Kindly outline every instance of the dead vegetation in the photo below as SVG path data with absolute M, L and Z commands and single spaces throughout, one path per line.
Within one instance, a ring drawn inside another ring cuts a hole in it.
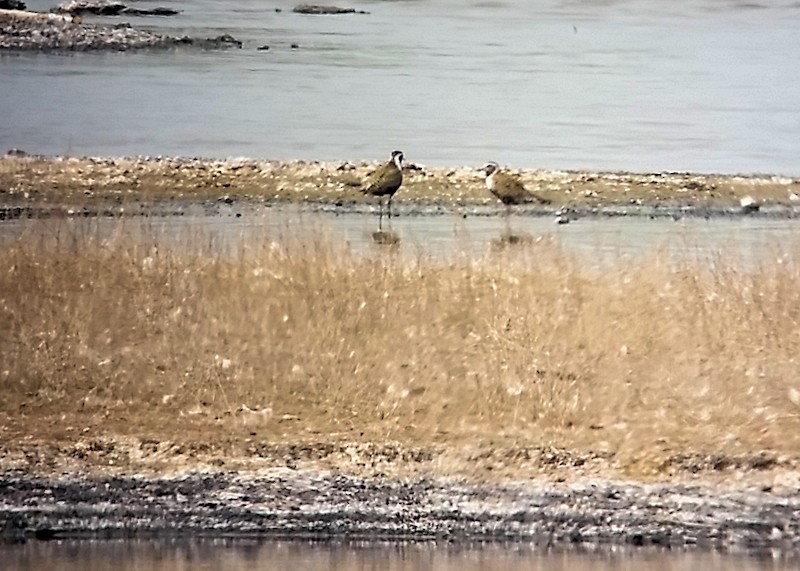
M 360 256 L 331 245 L 324 235 L 310 233 L 276 242 L 266 236 L 233 256 L 149 241 L 102 240 L 53 228 L 64 222 L 44 221 L 55 240 L 24 239 L 0 251 L 0 432 L 5 454 L 18 450 L 80 451 L 80 458 L 106 458 L 108 438 L 136 438 L 136 453 L 207 455 L 217 458 L 254 457 L 273 446 L 287 464 L 319 460 L 319 446 L 329 446 L 328 455 L 362 458 L 366 447 L 392 448 L 395 459 L 413 451 L 425 458 L 425 469 L 439 473 L 491 472 L 521 478 L 549 464 L 567 471 L 601 464 L 605 474 L 667 475 L 676 471 L 735 468 L 759 457 L 759 467 L 793 466 L 800 453 L 800 261 L 791 249 L 777 261 L 744 270 L 736 260 L 720 259 L 710 267 L 657 259 L 587 269 L 547 239 L 493 250 L 484 257 L 432 262 L 421 255 L 412 262 L 384 251 Z M 129 449 L 122 462 L 135 461 Z

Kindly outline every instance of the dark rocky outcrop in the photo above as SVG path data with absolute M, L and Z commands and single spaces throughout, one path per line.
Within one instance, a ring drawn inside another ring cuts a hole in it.
M 77 15 L 88 13 L 98 15 L 119 15 L 126 7 L 123 3 L 106 0 L 91 1 L 71 0 L 71 1 L 63 3 L 52 9 L 51 12 L 55 13 Z
M 101 50 L 122 51 L 147 48 L 166 48 L 188 46 L 204 49 L 242 48 L 241 42 L 228 35 L 205 39 L 168 36 L 134 28 L 127 23 L 113 26 L 103 25 L 85 24 L 75 21 L 68 15 L 44 14 L 20 12 L 0 12 L 0 50 L 29 51 L 86 51 Z
M 19 0 L 0 0 L 0 9 L 22 10 L 26 10 L 26 4 Z
M 122 15 L 147 16 L 171 16 L 179 14 L 181 10 L 177 10 L 170 8 L 162 7 L 158 7 L 151 9 L 143 9 L 129 8 L 129 7 L 122 11 Z
M 136 16 L 170 16 L 179 14 L 180 11 L 170 8 L 160 7 L 149 9 L 130 8 L 124 3 L 111 0 L 69 0 L 52 9 L 53 13 L 76 15 L 91 14 L 105 16 L 131 15 Z
M 180 39 L 185 43 L 207 49 L 216 49 L 232 47 L 238 48 L 242 48 L 242 42 L 228 34 L 224 34 L 214 38 L 200 39 L 194 39 L 185 37 Z
M 306 4 L 302 4 L 294 7 L 293 12 L 302 14 L 321 15 L 355 14 L 367 14 L 367 12 L 358 10 L 351 8 L 343 8 L 335 6 Z

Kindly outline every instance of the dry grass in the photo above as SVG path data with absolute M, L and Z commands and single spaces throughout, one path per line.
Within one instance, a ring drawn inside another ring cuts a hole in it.
M 420 258 L 412 262 L 384 252 L 366 256 L 340 251 L 320 235 L 284 240 L 279 245 L 266 238 L 231 256 L 144 243 L 103 242 L 90 236 L 61 235 L 55 247 L 29 239 L 0 250 L 0 408 L 22 434 L 64 413 L 112 433 L 178 438 L 190 425 L 199 437 L 233 438 L 243 435 L 263 441 L 337 440 L 395 441 L 408 446 L 531 445 L 546 443 L 569 449 L 608 453 L 620 466 L 665 466 L 665 460 L 686 454 L 749 454 L 764 450 L 796 457 L 800 448 L 800 259 L 785 257 L 781 263 L 743 270 L 738 263 L 721 260 L 711 268 L 653 260 L 588 270 L 549 241 L 491 251 L 486 257 L 441 263 Z

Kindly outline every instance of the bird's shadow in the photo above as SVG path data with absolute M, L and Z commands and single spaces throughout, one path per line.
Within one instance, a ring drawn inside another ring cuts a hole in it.
M 399 235 L 392 230 L 377 230 L 370 233 L 369 237 L 375 245 L 382 246 L 395 247 L 399 246 L 401 239 Z
M 535 238 L 530 234 L 523 232 L 516 232 L 509 229 L 506 229 L 498 236 L 492 239 L 490 243 L 492 250 L 498 251 L 510 248 L 517 248 L 531 245 L 535 242 Z

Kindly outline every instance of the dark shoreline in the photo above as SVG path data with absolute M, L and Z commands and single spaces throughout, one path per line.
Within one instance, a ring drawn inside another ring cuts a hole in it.
M 648 484 L 594 480 L 560 483 L 532 481 L 497 484 L 473 484 L 447 479 L 403 479 L 369 478 L 278 468 L 254 474 L 192 470 L 172 477 L 135 475 L 95 476 L 80 474 L 40 477 L 16 469 L 0 473 L 2 540 L 6 542 L 48 539 L 183 537 L 245 537 L 307 539 L 418 540 L 526 542 L 541 545 L 617 545 L 712 549 L 731 552 L 755 552 L 772 549 L 800 554 L 800 496 L 758 489 L 726 491 L 685 484 Z
M 246 216 L 261 208 L 285 208 L 293 206 L 292 202 L 243 200 L 232 203 L 231 212 L 222 213 L 215 202 L 201 201 L 179 201 L 159 202 L 123 207 L 80 207 L 24 205 L 0 205 L 0 221 L 78 218 L 133 218 L 137 217 L 164 218 L 199 214 L 209 217 L 233 215 L 237 217 Z M 800 218 L 800 207 L 773 207 L 754 212 L 744 212 L 737 207 L 679 206 L 629 206 L 581 207 L 565 209 L 523 208 L 516 211 L 514 216 L 550 218 L 556 217 L 558 223 L 567 223 L 584 219 L 599 219 L 624 218 L 660 220 L 701 219 L 736 219 L 745 217 L 776 220 L 794 220 Z M 500 215 L 498 209 L 490 207 L 444 207 L 435 204 L 427 205 L 419 204 L 412 206 L 395 206 L 392 214 L 397 217 L 432 217 L 448 215 L 456 215 L 464 217 L 487 217 Z M 370 206 L 354 202 L 344 203 L 317 202 L 297 205 L 298 210 L 315 213 L 358 214 L 373 214 Z

